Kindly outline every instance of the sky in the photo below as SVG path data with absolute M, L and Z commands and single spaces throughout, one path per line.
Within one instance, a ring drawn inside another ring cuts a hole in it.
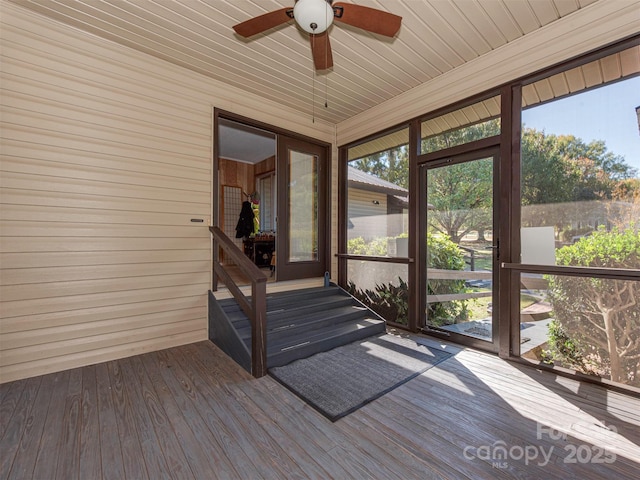
M 630 79 L 523 111 L 522 118 L 524 125 L 549 134 L 562 135 L 573 135 L 586 143 L 596 140 L 603 140 L 608 151 L 624 157 L 627 164 L 637 169 L 640 177 L 640 133 L 635 109 L 640 106 L 640 76 Z

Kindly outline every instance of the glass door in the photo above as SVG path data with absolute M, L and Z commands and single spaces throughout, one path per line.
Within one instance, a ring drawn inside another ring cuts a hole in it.
M 496 317 L 497 301 L 498 249 L 495 191 L 498 154 L 488 156 L 461 159 L 448 158 L 425 165 L 422 171 L 425 176 L 426 193 L 424 210 L 426 214 L 426 298 L 425 331 L 447 337 L 457 342 L 493 351 L 497 350 L 498 324 Z
M 278 281 L 312 277 L 322 277 L 328 269 L 327 261 L 328 255 L 326 251 L 328 243 L 326 239 L 327 227 L 327 176 L 328 172 L 326 148 L 296 139 L 278 136 L 277 179 L 278 183 L 277 222 L 278 233 L 276 249 L 276 276 Z

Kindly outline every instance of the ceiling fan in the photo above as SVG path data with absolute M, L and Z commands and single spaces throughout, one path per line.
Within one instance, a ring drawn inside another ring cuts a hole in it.
M 233 27 L 236 33 L 241 36 L 247 38 L 293 20 L 305 31 L 310 34 L 312 54 L 316 70 L 324 70 L 333 67 L 332 53 L 327 30 L 335 20 L 374 33 L 390 37 L 394 36 L 400 28 L 402 17 L 380 10 L 355 4 L 339 3 L 334 4 L 332 0 L 297 0 L 293 7 L 287 7 L 258 16 L 238 24 Z

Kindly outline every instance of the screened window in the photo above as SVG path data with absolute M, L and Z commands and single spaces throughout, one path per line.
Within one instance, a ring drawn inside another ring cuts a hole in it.
M 349 150 L 347 203 L 348 201 L 347 253 L 380 256 L 408 256 L 406 247 L 407 243 L 408 177 L 409 162 L 408 147 L 408 127 L 370 141 Z
M 640 388 L 640 377 L 637 368 L 640 351 L 640 281 L 602 278 L 579 268 L 594 267 L 601 269 L 640 271 L 640 144 L 638 108 L 640 104 L 640 47 L 635 47 L 532 83 L 523 87 L 521 153 L 521 263 L 554 266 L 546 273 L 521 273 L 521 356 L 537 362 L 541 361 Z
M 441 150 L 500 134 L 500 96 L 496 96 L 440 116 L 422 121 L 421 126 L 421 134 L 420 153 L 425 154 Z

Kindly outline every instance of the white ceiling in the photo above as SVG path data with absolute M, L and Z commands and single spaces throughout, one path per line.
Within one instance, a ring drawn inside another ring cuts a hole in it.
M 254 164 L 276 155 L 276 138 L 275 134 L 226 119 L 220 118 L 218 124 L 218 154 L 220 158 Z
M 308 36 L 292 22 L 247 40 L 235 34 L 231 27 L 254 16 L 293 5 L 293 0 L 12 0 L 15 3 L 73 26 L 195 71 L 220 81 L 227 82 L 330 123 L 338 123 L 534 31 L 595 2 L 613 0 L 392 0 L 359 0 L 345 1 L 385 10 L 403 17 L 401 29 L 394 39 L 390 39 L 342 24 L 334 24 L 329 30 L 335 67 L 319 74 L 314 72 Z

